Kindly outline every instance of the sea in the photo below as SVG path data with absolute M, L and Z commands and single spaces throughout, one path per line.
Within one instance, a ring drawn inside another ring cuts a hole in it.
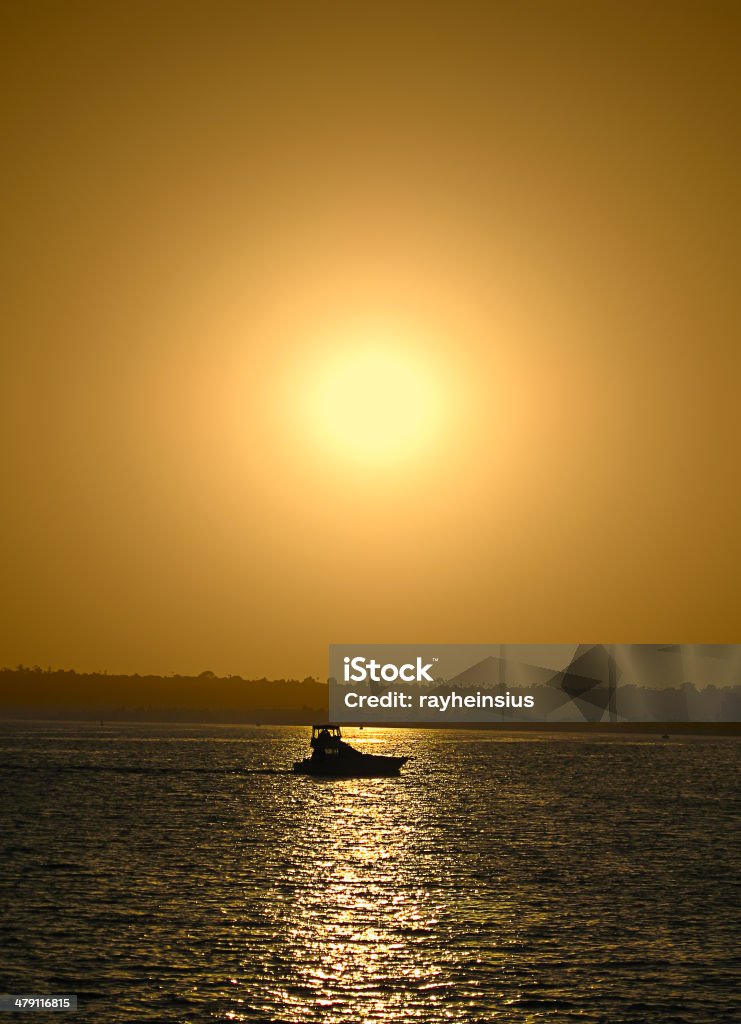
M 0 723 L 0 991 L 10 994 L 77 995 L 78 1007 L 67 1018 L 98 1022 L 261 1022 L 265 1024 L 439 1022 L 656 1024 L 720 1024 L 741 1021 L 741 842 L 739 828 L 738 738 L 522 734 L 369 728 L 349 731 L 349 740 L 368 752 L 410 755 L 400 778 L 323 781 L 292 774 L 292 763 L 309 753 L 307 728 L 17 721 Z

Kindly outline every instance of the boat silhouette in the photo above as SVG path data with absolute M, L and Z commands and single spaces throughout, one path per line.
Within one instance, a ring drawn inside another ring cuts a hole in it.
M 368 754 L 357 750 L 343 740 L 339 725 L 320 724 L 312 726 L 312 735 L 310 743 L 312 750 L 311 756 L 294 763 L 293 769 L 294 773 L 314 776 L 333 777 L 394 776 L 399 774 L 401 768 L 409 757 Z

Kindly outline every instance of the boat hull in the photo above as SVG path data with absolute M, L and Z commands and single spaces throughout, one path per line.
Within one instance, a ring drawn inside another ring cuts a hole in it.
M 294 764 L 293 773 L 318 777 L 346 778 L 351 777 L 382 777 L 397 776 L 409 757 L 400 757 L 360 754 L 350 757 L 337 757 L 307 758 Z

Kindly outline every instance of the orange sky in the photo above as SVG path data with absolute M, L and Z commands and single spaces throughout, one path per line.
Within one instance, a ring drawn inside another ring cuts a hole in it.
M 328 642 L 582 642 L 738 642 L 739 486 L 739 122 L 741 18 L 736 4 L 501 3 L 179 3 L 31 3 L 3 5 L 1 32 L 4 203 L 0 461 L 3 571 L 0 661 L 134 672 L 215 672 L 262 676 L 324 674 Z

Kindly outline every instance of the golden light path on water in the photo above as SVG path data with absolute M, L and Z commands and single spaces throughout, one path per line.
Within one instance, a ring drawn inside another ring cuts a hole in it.
M 363 1020 L 394 1021 L 407 1017 L 423 1019 L 466 1019 L 482 1001 L 481 982 L 456 977 L 450 966 L 458 959 L 488 960 L 487 972 L 504 963 L 505 951 L 477 949 L 480 928 L 493 919 L 516 932 L 513 912 L 505 892 L 485 902 L 476 885 L 456 890 L 455 865 L 440 852 L 444 828 L 462 829 L 459 850 L 475 855 L 474 834 L 485 825 L 473 814 L 467 823 L 446 821 L 432 788 L 415 784 L 411 776 L 388 780 L 378 779 L 329 781 L 301 780 L 291 857 L 280 877 L 265 892 L 265 909 L 286 948 L 272 958 L 281 969 L 265 982 L 265 1013 L 283 1007 L 282 1019 L 309 1020 L 318 1009 L 324 1021 L 355 1021 L 361 1004 Z M 359 742 L 372 751 L 389 750 L 399 745 L 398 732 L 377 729 L 359 735 Z M 444 939 L 465 928 L 468 936 L 455 952 L 447 948 Z
M 390 892 L 387 883 L 408 851 L 406 841 L 413 825 L 388 827 L 384 820 L 384 809 L 378 805 L 377 796 L 367 784 L 344 784 L 338 807 L 324 809 L 314 828 L 334 841 L 332 852 L 318 852 L 314 864 L 319 876 L 328 879 L 326 886 L 311 889 L 297 906 L 299 919 L 290 930 L 291 940 L 313 954 L 313 963 L 296 965 L 297 982 L 310 986 L 341 982 L 359 992 L 364 990 L 371 995 L 374 984 L 378 984 L 378 997 L 370 1003 L 375 1012 L 387 1012 L 398 1001 L 399 995 L 383 996 L 384 966 L 392 955 L 404 959 L 411 944 L 408 938 L 417 930 L 433 927 L 437 922 L 430 908 L 424 909 L 416 893 Z M 400 979 L 419 979 L 423 972 L 412 960 L 400 972 Z M 331 1009 L 332 998 L 319 998 L 316 1005 Z M 285 989 L 281 996 L 291 1002 L 291 992 Z M 392 935 L 389 926 L 393 923 L 401 934 Z M 349 838 L 344 840 L 336 835 L 338 830 Z

